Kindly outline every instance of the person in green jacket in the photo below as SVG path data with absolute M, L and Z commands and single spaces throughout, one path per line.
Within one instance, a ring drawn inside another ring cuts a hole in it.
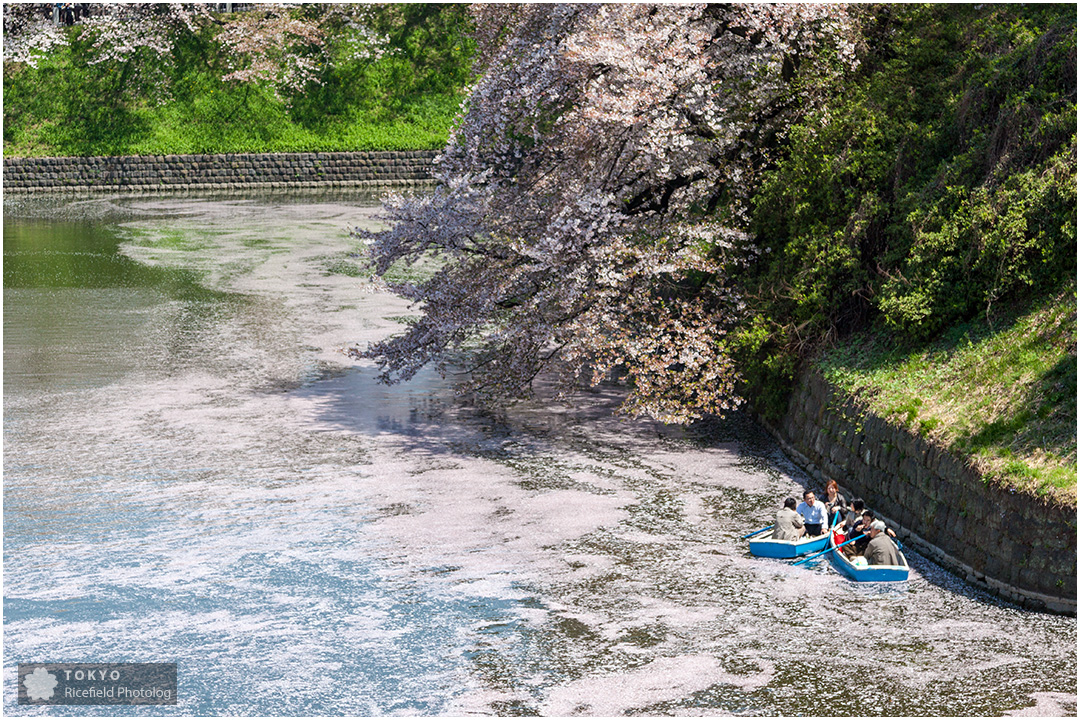
M 874 520 L 870 525 L 869 533 L 870 540 L 863 554 L 867 561 L 868 565 L 883 565 L 898 566 L 902 564 L 897 546 L 886 532 L 886 527 L 884 522 L 880 520 Z

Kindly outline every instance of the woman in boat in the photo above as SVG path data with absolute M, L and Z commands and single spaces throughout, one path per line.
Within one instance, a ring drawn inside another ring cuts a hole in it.
M 860 521 L 865 508 L 864 501 L 860 498 L 853 498 L 846 514 L 843 531 L 848 538 L 853 537 L 852 531 L 855 525 Z
M 838 511 L 842 519 L 847 510 L 847 502 L 843 495 L 839 493 L 838 485 L 835 480 L 829 480 L 825 487 L 825 492 L 824 503 L 829 521 L 830 525 L 834 524 L 834 520 Z
M 864 508 L 860 514 L 856 515 L 853 509 L 851 515 L 852 524 L 846 532 L 846 539 L 856 538 L 854 542 L 846 545 L 843 549 L 848 556 L 861 555 L 865 549 L 869 541 L 868 531 L 871 524 L 875 518 L 873 512 Z

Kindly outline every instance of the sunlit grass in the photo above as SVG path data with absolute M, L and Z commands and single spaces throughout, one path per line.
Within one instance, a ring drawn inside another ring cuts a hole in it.
M 205 70 L 193 71 L 176 84 L 175 93 L 159 97 L 145 95 L 116 99 L 110 104 L 105 97 L 77 111 L 71 108 L 70 95 L 95 96 L 92 74 L 78 67 L 66 49 L 43 61 L 39 69 L 5 66 L 5 104 L 4 157 L 86 156 L 431 150 L 443 148 L 462 102 L 462 90 L 453 88 L 420 93 L 405 88 L 392 92 L 373 93 L 362 102 L 330 113 L 309 108 L 303 113 L 275 95 L 270 87 L 231 86 Z M 65 84 L 48 83 L 53 78 L 65 78 Z
M 183 112 L 181 108 L 154 108 L 139 112 L 141 132 L 109 138 L 92 147 L 69 137 L 48 123 L 25 129 L 5 141 L 5 156 L 12 157 L 57 156 L 102 154 L 127 155 L 388 151 L 441 149 L 445 144 L 458 104 L 457 97 L 447 96 L 436 108 L 422 114 L 389 118 L 360 116 L 341 120 L 311 129 L 284 119 L 269 123 L 264 117 L 233 123 L 220 122 Z
M 819 363 L 826 379 L 858 397 L 868 410 L 974 460 L 984 475 L 993 481 L 1076 504 L 1076 292 L 1074 283 L 1065 292 L 1025 313 L 988 324 L 985 318 L 957 327 L 932 344 L 915 349 L 894 347 L 883 335 L 866 334 L 855 337 L 825 353 Z

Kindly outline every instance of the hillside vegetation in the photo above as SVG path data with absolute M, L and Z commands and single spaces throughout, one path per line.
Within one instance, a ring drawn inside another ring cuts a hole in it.
M 987 474 L 1009 485 L 1076 497 L 1076 5 L 892 5 L 863 7 L 867 50 L 861 69 L 837 88 L 827 106 L 798 125 L 756 199 L 755 228 L 772 252 L 743 279 L 754 310 L 739 334 L 739 349 L 756 406 L 774 416 L 781 411 L 800 359 L 816 356 L 827 377 L 852 391 L 871 409 L 976 459 Z
M 276 59 L 288 72 L 298 59 L 310 62 L 309 80 L 300 87 L 283 86 L 271 77 L 237 76 L 236 69 L 251 69 L 228 53 L 229 46 L 218 41 L 231 23 L 256 22 L 251 17 L 265 12 L 213 15 L 191 29 L 180 23 L 168 38 L 172 48 L 163 59 L 142 46 L 122 56 L 99 43 L 106 31 L 77 24 L 64 30 L 67 42 L 38 55 L 36 63 L 4 62 L 4 156 L 71 156 L 436 149 L 443 146 L 463 97 L 463 87 L 468 80 L 472 48 L 465 5 L 384 5 L 365 7 L 366 32 L 381 39 L 379 53 L 370 56 L 354 53 L 357 32 L 345 22 L 326 17 L 329 6 L 308 5 L 291 10 L 292 19 L 320 32 L 318 44 L 304 36 L 281 33 L 269 39 L 289 43 L 288 54 Z M 132 22 L 151 22 L 156 19 L 137 16 Z M 258 68 L 258 57 L 247 64 Z
M 913 348 L 895 344 L 887 333 L 868 331 L 857 334 L 825 351 L 816 362 L 826 379 L 857 397 L 867 409 L 964 456 L 971 456 L 984 476 L 1007 487 L 1031 491 L 1055 500 L 1076 503 L 1076 299 L 1075 286 L 1019 315 L 1000 314 L 992 324 L 981 318 L 952 327 L 933 341 Z

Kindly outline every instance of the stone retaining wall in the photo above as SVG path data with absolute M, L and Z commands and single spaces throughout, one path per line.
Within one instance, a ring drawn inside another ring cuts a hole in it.
M 802 376 L 779 428 L 770 428 L 791 456 L 819 482 L 835 479 L 847 497 L 862 497 L 870 507 L 896 527 L 899 538 L 939 564 L 999 596 L 1032 609 L 1075 615 L 1077 594 L 1077 510 L 1047 506 L 1039 499 L 988 484 L 972 466 L 919 436 L 868 413 L 832 387 L 815 371 Z
M 359 187 L 376 184 L 397 183 L 411 184 L 431 181 L 430 168 L 437 151 L 413 151 L 409 152 L 358 152 L 143 156 L 62 158 L 5 158 L 3 171 L 4 191 L 19 193 L 56 189 L 126 191 L 195 190 L 210 188 L 248 189 L 306 187 Z

